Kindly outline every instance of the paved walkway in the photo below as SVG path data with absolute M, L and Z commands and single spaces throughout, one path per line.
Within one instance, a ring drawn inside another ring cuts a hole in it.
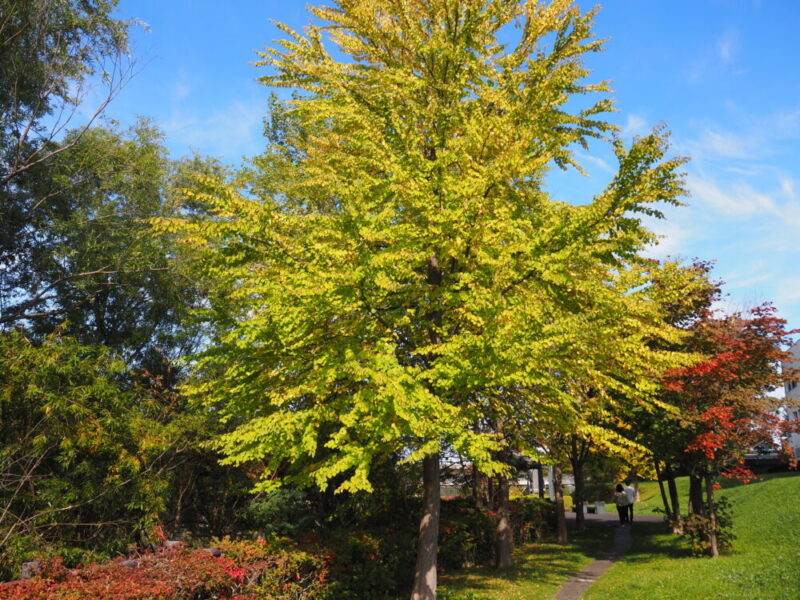
M 610 527 L 616 527 L 614 541 L 612 546 L 605 556 L 589 565 L 565 583 L 552 600 L 580 600 L 587 589 L 618 560 L 630 549 L 632 542 L 632 531 L 636 526 L 636 521 L 643 522 L 661 522 L 662 518 L 654 516 L 635 516 L 633 525 L 626 525 L 620 528 L 616 509 L 614 513 L 586 514 L 587 521 L 599 521 Z M 575 517 L 568 514 L 568 520 L 574 521 Z

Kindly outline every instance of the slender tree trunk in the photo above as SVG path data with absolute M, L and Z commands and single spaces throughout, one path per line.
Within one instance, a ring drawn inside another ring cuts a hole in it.
M 544 478 L 543 471 L 544 467 L 540 461 L 537 467 L 537 474 L 538 494 L 539 498 L 544 499 L 544 493 L 545 495 L 544 486 Z
M 506 569 L 513 566 L 512 552 L 513 548 L 513 539 L 510 521 L 509 500 L 510 491 L 508 479 L 501 474 L 498 478 L 498 515 L 495 532 L 496 538 L 496 567 L 499 569 Z
M 557 523 L 557 543 L 565 545 L 568 541 L 562 484 L 562 473 L 560 465 L 554 465 L 553 470 L 553 479 L 555 496 Z
M 417 556 L 411 600 L 435 600 L 437 585 L 437 560 L 440 506 L 440 458 L 438 453 L 426 457 L 423 461 L 423 512 L 420 524 L 417 551 Z
M 654 466 L 657 477 L 659 487 L 662 500 L 664 506 L 665 514 L 669 518 L 671 518 L 673 514 L 664 486 L 663 479 L 663 472 L 659 469 L 659 465 L 658 460 L 654 459 Z
M 690 514 L 704 515 L 703 499 L 702 478 L 692 474 L 690 474 L 690 488 L 689 492 L 690 504 Z
M 575 484 L 575 503 L 574 507 L 576 516 L 576 529 L 582 532 L 585 528 L 585 516 L 584 512 L 585 492 L 583 462 L 580 457 L 575 436 L 572 437 L 571 444 L 571 454 L 570 459 L 573 471 Z
M 671 468 L 668 463 L 665 465 L 665 469 L 672 508 L 671 520 L 673 533 L 680 536 L 683 532 L 683 521 L 680 506 L 680 499 L 678 493 L 674 475 Z
M 719 556 L 717 529 L 716 518 L 716 511 L 714 505 L 714 498 L 713 479 L 711 474 L 706 474 L 705 477 L 707 504 L 707 509 L 709 524 L 709 541 L 710 545 L 709 550 L 711 558 L 715 558 Z

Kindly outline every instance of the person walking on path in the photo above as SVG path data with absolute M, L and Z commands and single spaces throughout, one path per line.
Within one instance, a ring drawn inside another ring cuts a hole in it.
M 635 489 L 630 486 L 630 481 L 625 481 L 623 489 L 627 497 L 628 502 L 627 509 L 627 520 L 632 523 L 633 519 L 634 511 L 634 505 L 636 493 Z
M 618 483 L 614 496 L 614 500 L 618 513 L 621 527 L 628 521 L 628 497 L 622 485 Z
M 607 552 L 592 563 L 583 568 L 566 582 L 562 586 L 552 600 L 580 600 L 588 589 L 617 561 L 621 559 L 630 549 L 634 535 L 634 527 L 616 527 L 613 545 Z M 613 516 L 610 512 L 597 514 L 590 513 L 585 516 L 588 521 L 593 521 L 598 524 L 609 526 L 613 524 Z M 649 523 L 663 523 L 663 518 L 655 516 L 640 515 L 638 520 Z M 576 517 L 570 515 L 569 520 L 574 523 Z

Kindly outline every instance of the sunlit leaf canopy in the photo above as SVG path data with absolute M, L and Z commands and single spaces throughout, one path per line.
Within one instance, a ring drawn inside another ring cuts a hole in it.
M 208 180 L 185 192 L 189 201 L 209 206 L 211 215 L 160 223 L 205 253 L 201 267 L 219 283 L 209 316 L 217 324 L 212 345 L 197 363 L 202 377 L 189 388 L 237 426 L 218 442 L 230 462 L 265 461 L 263 488 L 288 478 L 325 487 L 332 479 L 340 490 L 369 489 L 369 466 L 379 458 L 402 450 L 410 461 L 449 445 L 489 472 L 500 468 L 491 455 L 500 441 L 472 428 L 477 419 L 493 417 L 483 398 L 512 398 L 538 416 L 574 427 L 583 411 L 570 392 L 570 381 L 590 381 L 601 398 L 624 392 L 642 404 L 652 401 L 653 379 L 667 368 L 683 365 L 687 357 L 659 349 L 654 339 L 677 340 L 677 332 L 665 323 L 648 281 L 656 267 L 638 256 L 653 237 L 637 216 L 658 214 L 658 203 L 677 204 L 683 191 L 679 159 L 667 159 L 667 135 L 659 129 L 627 146 L 610 138 L 619 163 L 617 175 L 596 198 L 555 201 L 542 188 L 551 166 L 576 167 L 574 145 L 614 134 L 602 115 L 611 108 L 604 83 L 585 83 L 584 55 L 601 47 L 591 32 L 592 16 L 565 2 L 492 2 L 431 0 L 426 2 L 343 2 L 310 11 L 322 22 L 299 33 L 283 27 L 287 40 L 263 54 L 263 65 L 273 69 L 262 81 L 298 91 L 284 115 L 291 124 L 241 181 L 230 183 Z M 497 33 L 514 22 L 522 27 L 519 44 L 503 49 Z M 570 112 L 568 99 L 575 94 L 601 94 L 590 108 Z M 335 44 L 340 60 L 325 48 Z

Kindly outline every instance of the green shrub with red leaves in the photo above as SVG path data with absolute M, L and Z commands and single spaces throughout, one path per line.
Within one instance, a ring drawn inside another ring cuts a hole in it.
M 538 541 L 555 532 L 556 528 L 556 511 L 554 502 L 537 496 L 526 496 L 517 498 L 510 503 L 511 523 L 515 544 L 525 543 L 534 540 Z
M 455 498 L 441 502 L 441 518 L 439 542 L 439 567 L 444 570 L 454 570 L 489 563 L 494 557 L 494 517 L 491 511 L 476 508 L 471 498 Z
M 327 541 L 331 554 L 331 597 L 341 600 L 361 600 L 365 598 L 386 598 L 407 597 L 413 577 L 415 561 L 415 537 L 402 529 L 394 529 L 385 527 L 368 530 L 342 530 Z
M 238 597 L 242 599 L 313 600 L 325 598 L 328 590 L 329 582 L 329 573 L 328 562 L 333 557 L 320 548 L 312 551 L 301 550 L 293 541 L 282 539 L 247 541 L 224 538 L 213 543 L 227 557 L 242 565 L 244 572 L 244 592 Z

